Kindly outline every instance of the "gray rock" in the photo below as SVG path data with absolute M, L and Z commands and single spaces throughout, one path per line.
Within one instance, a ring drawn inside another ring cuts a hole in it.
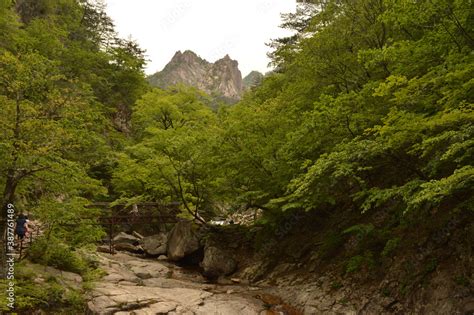
M 155 314 L 164 309 L 169 312 L 176 308 L 178 305 L 186 309 L 195 309 L 204 303 L 204 300 L 212 296 L 213 294 L 199 290 L 183 288 L 163 288 L 155 287 L 151 288 L 142 286 L 130 286 L 102 283 L 98 283 L 94 290 L 94 296 L 88 304 L 89 310 L 94 314 L 113 314 L 120 311 L 128 311 L 134 308 L 134 312 L 140 311 L 140 314 Z
M 143 251 L 143 250 L 140 246 L 136 246 L 132 244 L 126 243 L 118 243 L 114 245 L 115 250 L 121 251 L 125 251 L 133 253 L 142 253 Z
M 163 233 L 155 235 L 152 236 L 144 237 L 141 242 L 144 250 L 147 255 L 155 257 L 166 254 L 167 248 L 167 235 Z
M 118 253 L 114 255 L 101 254 L 101 266 L 109 275 L 94 284 L 88 304 L 88 314 L 120 314 L 152 315 L 156 314 L 197 315 L 217 314 L 222 315 L 247 315 L 260 314 L 265 308 L 262 301 L 250 296 L 240 296 L 238 292 L 244 292 L 247 288 L 238 288 L 234 286 L 217 290 L 215 285 L 210 286 L 202 281 L 194 281 L 179 272 L 179 267 L 168 267 L 157 261 L 138 258 L 122 253 Z M 172 269 L 176 274 L 176 278 L 167 278 L 166 275 Z M 136 278 L 133 282 L 124 279 L 131 279 Z
M 142 260 L 129 260 L 126 264 L 134 274 L 138 277 L 142 279 L 146 279 L 164 277 L 170 272 L 169 268 L 157 262 L 149 262 Z
M 28 264 L 28 267 L 35 276 L 36 277 L 32 280 L 36 283 L 44 283 L 48 278 L 54 277 L 63 287 L 67 288 L 80 289 L 83 281 L 82 277 L 78 274 L 70 272 L 60 270 L 49 266 L 45 266 L 34 264 Z
M 134 236 L 141 240 L 142 239 L 145 237 L 139 233 L 135 231 L 133 231 L 132 234 Z
M 192 222 L 182 221 L 177 223 L 171 231 L 168 238 L 167 249 L 168 259 L 174 261 L 180 260 L 188 255 L 192 254 L 199 250 L 200 246 L 199 240 L 193 228 Z
M 110 246 L 108 245 L 99 245 L 101 246 L 97 246 L 97 252 L 106 253 L 111 253 L 110 248 Z
M 118 310 L 117 306 L 114 309 L 114 302 L 107 296 L 99 296 L 88 302 L 88 309 L 91 314 L 112 314 Z
M 204 254 L 204 258 L 201 265 L 204 270 L 204 274 L 209 277 L 216 277 L 229 275 L 233 273 L 237 268 L 237 264 L 235 260 L 226 252 L 213 246 L 210 246 L 205 248 Z
M 247 299 L 239 296 L 233 295 L 215 295 L 208 298 L 204 304 L 200 305 L 195 309 L 193 310 L 195 314 L 202 315 L 214 314 L 219 315 L 250 315 L 261 314 L 264 309 L 263 303 L 256 299 Z M 268 314 L 266 311 L 264 314 Z
M 153 304 L 148 307 L 148 309 L 144 310 L 140 310 L 133 312 L 137 315 L 148 315 L 163 314 L 167 314 L 170 312 L 175 310 L 178 305 L 177 303 L 173 302 L 162 302 L 154 304 Z
M 114 243 L 127 243 L 133 245 L 138 245 L 140 240 L 140 239 L 135 236 L 122 232 L 118 233 L 113 239 Z

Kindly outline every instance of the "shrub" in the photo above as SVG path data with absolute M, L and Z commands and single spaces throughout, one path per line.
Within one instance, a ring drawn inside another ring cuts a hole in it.
M 86 261 L 69 247 L 58 240 L 54 238 L 47 239 L 43 238 L 41 239 L 37 239 L 31 246 L 28 252 L 28 255 L 32 262 L 51 266 L 61 270 L 82 274 L 86 272 L 88 267 Z
M 346 273 L 352 273 L 359 270 L 364 262 L 364 257 L 360 255 L 356 255 L 358 256 L 351 257 L 347 263 L 346 266 Z
M 398 248 L 400 242 L 400 238 L 396 238 L 388 240 L 381 254 L 382 254 L 383 257 L 388 257 L 392 255 L 394 251 Z
M 15 310 L 22 314 L 32 310 L 41 310 L 48 314 L 55 313 L 56 310 L 67 310 L 66 314 L 79 314 L 83 312 L 84 300 L 82 291 L 66 286 L 62 283 L 54 276 L 46 271 L 30 265 L 24 261 L 16 266 L 16 291 Z M 0 310 L 7 310 L 4 305 L 0 301 Z M 43 280 L 42 282 L 34 282 L 39 275 Z M 0 288 L 5 283 L 0 282 Z
M 369 268 L 373 268 L 375 263 L 372 252 L 368 251 L 363 255 L 357 255 L 352 257 L 347 261 L 345 269 L 346 273 L 352 273 L 358 271 L 364 266 L 368 267 Z
M 76 273 L 81 274 L 85 272 L 87 268 L 86 262 L 66 245 L 61 244 L 50 249 L 49 258 L 47 264 L 51 266 L 61 270 L 68 271 Z

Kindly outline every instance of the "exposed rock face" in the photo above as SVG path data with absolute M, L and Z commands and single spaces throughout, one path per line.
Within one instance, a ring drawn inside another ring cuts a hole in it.
M 186 256 L 190 255 L 199 250 L 200 246 L 199 238 L 193 228 L 192 222 L 183 221 L 177 223 L 171 231 L 169 235 L 168 240 L 167 248 L 168 258 L 173 261 L 177 261 L 182 259 Z
M 143 248 L 139 245 L 140 241 L 140 239 L 133 235 L 122 232 L 118 233 L 113 239 L 113 246 L 115 250 L 121 251 L 125 251 L 133 253 L 143 253 Z M 109 252 L 109 247 L 108 245 L 106 246 L 102 246 L 97 249 L 101 252 Z
M 106 315 L 113 314 L 121 315 L 132 314 L 142 315 L 153 314 L 187 314 L 206 315 L 210 314 L 223 315 L 243 315 L 266 314 L 266 307 L 262 301 L 247 294 L 252 288 L 248 286 L 218 286 L 206 284 L 205 278 L 193 276 L 179 267 L 171 265 L 167 266 L 157 261 L 144 260 L 119 253 L 115 255 L 101 255 L 101 266 L 108 275 L 95 283 L 88 302 L 88 314 Z
M 158 256 L 166 254 L 167 246 L 167 235 L 163 233 L 155 235 L 142 238 L 142 246 L 146 254 L 150 256 L 154 256 L 158 257 Z
M 229 254 L 222 250 L 216 247 L 210 246 L 205 249 L 204 254 L 204 258 L 201 265 L 204 270 L 205 275 L 211 278 L 215 278 L 221 276 L 226 276 L 231 274 L 237 269 L 237 264 L 233 258 Z
M 158 72 L 148 78 L 151 85 L 163 88 L 180 83 L 198 88 L 209 94 L 219 96 L 232 102 L 238 101 L 242 95 L 244 89 L 241 72 L 238 67 L 238 62 L 232 59 L 227 55 L 213 64 L 201 58 L 192 51 L 188 50 L 184 52 L 178 51 L 161 72 Z

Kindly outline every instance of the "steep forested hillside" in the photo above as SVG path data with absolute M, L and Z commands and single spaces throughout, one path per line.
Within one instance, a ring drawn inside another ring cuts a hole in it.
M 49 228 L 47 241 L 38 244 L 36 260 L 76 271 L 85 271 L 85 265 L 76 264 L 71 249 L 99 240 L 103 233 L 97 225 L 86 224 L 94 221 L 96 211 L 84 207 L 92 200 L 109 199 L 107 185 L 111 177 L 110 170 L 113 164 L 113 151 L 119 149 L 127 141 L 124 133 L 128 129 L 132 106 L 140 95 L 148 88 L 142 70 L 144 63 L 143 51 L 133 42 L 120 39 L 115 34 L 112 21 L 104 12 L 104 8 L 92 1 L 58 0 L 1 0 L 0 5 L 0 139 L 1 235 L 4 235 L 8 203 L 14 203 L 16 214 L 25 213 L 45 224 Z M 45 307 L 54 300 L 58 304 L 62 303 L 50 294 L 48 286 L 30 287 L 32 279 L 26 275 L 24 283 L 20 282 L 17 297 L 18 310 L 30 307 Z M 4 246 L 2 246 L 2 274 L 4 270 Z M 6 301 L 3 297 L 4 289 L 2 285 L 2 310 Z M 73 226 L 63 226 L 64 222 L 77 223 Z M 91 218 L 85 221 L 78 217 Z
M 125 194 L 132 192 L 123 185 L 129 184 L 138 189 L 132 194 L 154 199 L 158 181 L 181 180 L 185 197 L 199 210 L 215 201 L 228 201 L 229 205 L 261 208 L 270 216 L 297 209 L 312 211 L 337 207 L 349 207 L 360 213 L 390 207 L 402 215 L 415 215 L 421 218 L 430 210 L 441 206 L 451 210 L 466 211 L 472 200 L 472 95 L 473 54 L 472 24 L 469 1 L 410 2 L 412 1 L 355 1 L 325 1 L 286 17 L 285 25 L 297 31 L 295 36 L 274 41 L 273 59 L 278 71 L 267 77 L 259 88 L 247 94 L 239 104 L 232 108 L 223 108 L 216 114 L 205 114 L 212 119 L 197 129 L 204 121 L 195 117 L 207 109 L 197 93 L 181 92 L 181 88 L 167 92 L 155 91 L 146 95 L 135 106 L 134 117 L 139 150 L 134 148 L 122 168 L 146 168 L 150 173 L 130 172 L 144 181 L 138 186 L 134 179 L 114 174 Z M 164 145 L 156 142 L 181 133 L 187 133 Z M 162 169 L 164 173 L 156 173 L 153 169 Z

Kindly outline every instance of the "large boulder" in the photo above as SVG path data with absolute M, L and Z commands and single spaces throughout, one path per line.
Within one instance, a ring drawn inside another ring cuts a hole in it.
M 220 276 L 226 276 L 231 274 L 236 271 L 237 267 L 236 261 L 232 258 L 230 254 L 216 247 L 212 246 L 207 246 L 204 251 L 204 258 L 201 265 L 204 271 L 204 275 L 210 278 L 216 278 Z
M 182 221 L 177 223 L 171 231 L 168 237 L 167 250 L 168 259 L 173 261 L 177 261 L 182 259 L 196 252 L 200 249 L 200 244 L 199 239 L 193 227 L 192 222 L 186 221 Z
M 113 239 L 113 242 L 116 243 L 125 243 L 133 245 L 138 245 L 140 241 L 140 239 L 133 235 L 122 232 L 118 233 Z
M 166 234 L 162 233 L 156 235 L 145 237 L 141 240 L 142 246 L 142 247 L 147 255 L 157 257 L 161 255 L 165 255 L 167 251 L 167 244 L 168 238 Z
M 118 244 L 114 244 L 114 249 L 118 251 L 124 251 L 132 253 L 143 253 L 143 248 L 142 250 L 141 246 L 137 246 L 127 243 L 116 243 Z

